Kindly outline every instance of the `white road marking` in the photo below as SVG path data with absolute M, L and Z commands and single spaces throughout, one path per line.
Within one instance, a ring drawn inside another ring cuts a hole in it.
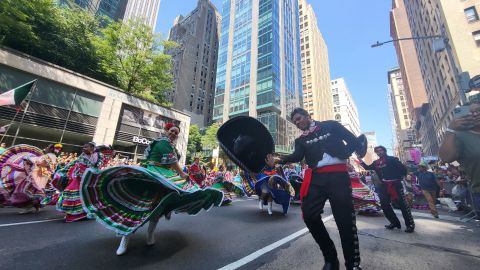
M 235 199 L 231 201 L 234 202 L 238 202 L 247 201 L 256 200 L 258 199 L 251 198 L 247 198 L 245 199 Z
M 306 227 L 286 237 L 267 246 L 254 252 L 249 255 L 238 260 L 219 269 L 220 270 L 233 270 L 245 265 L 253 261 L 263 255 L 301 236 L 302 236 L 310 231 Z M 329 221 L 333 219 L 333 215 L 330 215 L 322 219 L 323 223 Z
M 16 223 L 0 224 L 0 227 L 5 227 L 21 225 L 33 224 L 38 223 L 42 223 L 54 221 L 64 220 L 64 218 L 58 218 L 56 219 L 49 219 L 36 221 L 22 222 Z

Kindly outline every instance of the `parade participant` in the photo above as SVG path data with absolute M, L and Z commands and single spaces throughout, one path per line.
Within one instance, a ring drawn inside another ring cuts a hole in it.
M 115 155 L 115 151 L 114 151 L 112 146 L 110 145 L 97 145 L 95 148 L 95 152 L 101 153 L 102 157 L 103 155 L 102 167 L 99 169 L 103 169 L 108 167 L 112 165 L 113 164 L 111 164 L 113 160 Z
M 152 141 L 145 151 L 145 159 L 144 167 L 124 165 L 111 167 L 98 172 L 94 170 L 87 170 L 82 181 L 81 194 L 84 207 L 90 214 L 94 215 L 101 224 L 123 236 L 116 252 L 118 256 L 126 253 L 131 234 L 148 222 L 146 245 L 153 245 L 155 241 L 154 232 L 160 218 L 164 215 L 166 219 L 170 219 L 171 212 L 183 212 L 194 215 L 203 209 L 207 210 L 214 206 L 219 206 L 223 199 L 223 193 L 211 188 L 201 189 L 194 183 L 187 179 L 188 175 L 184 173 L 179 163 L 179 154 L 174 145 L 180 131 L 179 127 L 172 123 L 166 123 L 165 128 L 165 133 L 160 137 Z
M 301 185 L 303 181 L 303 176 L 301 176 L 301 172 L 300 174 L 295 167 L 295 164 L 289 164 L 287 168 L 284 171 L 286 177 L 292 186 L 295 192 L 295 195 L 292 202 L 296 202 L 296 203 L 300 202 L 300 193 Z
M 45 154 L 42 150 L 34 146 L 23 144 L 18 145 L 6 149 L 0 156 L 0 205 L 11 205 L 11 196 L 14 191 L 17 190 L 18 185 L 26 179 L 33 170 L 32 163 L 32 159 L 40 157 Z
M 373 149 L 379 158 L 370 165 L 368 165 L 361 161 L 361 165 L 367 170 L 374 170 L 381 180 L 378 191 L 380 198 L 381 207 L 390 224 L 384 226 L 385 228 L 391 230 L 395 228 L 401 229 L 400 222 L 393 210 L 391 203 L 392 201 L 398 204 L 401 210 L 405 222 L 406 228 L 405 232 L 411 233 L 414 232 L 415 224 L 409 207 L 404 194 L 402 182 L 403 177 L 405 177 L 407 173 L 406 167 L 395 157 L 387 155 L 386 147 L 378 146 Z
M 294 190 L 285 178 L 285 176 L 274 168 L 274 159 L 272 155 L 274 148 L 274 142 L 272 136 L 263 124 L 254 118 L 245 116 L 239 116 L 230 119 L 220 127 L 217 133 L 217 138 L 221 147 L 226 155 L 243 170 L 241 176 L 244 190 L 247 196 L 257 194 L 261 199 L 258 206 L 263 210 L 263 205 L 268 205 L 269 214 L 273 214 L 272 209 L 272 202 L 282 205 L 283 213 L 286 214 L 289 208 L 291 199 L 294 194 Z
M 54 175 L 55 182 L 60 183 L 64 183 L 66 187 L 62 190 L 57 203 L 57 210 L 66 214 L 65 219 L 66 222 L 73 222 L 85 219 L 87 216 L 82 206 L 79 192 L 81 179 L 85 171 L 90 168 L 99 169 L 103 166 L 104 158 L 102 154 L 98 152 L 95 152 L 95 142 L 90 142 L 83 145 L 82 154 L 76 159 L 68 164 Z
M 321 216 L 326 200 L 330 201 L 332 212 L 339 230 L 345 262 L 346 269 L 360 269 L 360 263 L 359 242 L 357 234 L 356 218 L 352 200 L 351 183 L 346 163 L 350 155 L 355 151 L 363 147 L 359 140 L 341 124 L 335 121 L 326 121 L 318 122 L 311 119 L 307 111 L 302 108 L 297 108 L 292 111 L 290 116 L 292 121 L 303 133 L 300 137 L 295 140 L 295 149 L 293 154 L 279 157 L 277 163 L 298 162 L 304 159 L 309 167 L 305 172 L 305 176 L 302 184 L 300 197 L 302 201 L 302 208 L 304 221 L 321 250 L 325 259 L 324 269 L 339 269 L 339 263 L 335 246 L 326 229 Z
M 45 188 L 45 196 L 41 202 L 42 207 L 43 206 L 48 205 L 56 205 L 57 202 L 60 194 L 53 184 L 53 179 L 50 180 Z M 64 152 L 61 152 L 63 148 L 62 144 L 56 143 L 58 144 L 54 144 L 53 152 L 56 158 L 55 166 L 52 171 L 50 179 L 51 178 L 53 178 L 54 173 L 64 167 L 65 163 L 64 165 L 62 156 L 64 156 Z
M 205 177 L 205 175 L 200 165 L 200 160 L 198 157 L 194 159 L 194 163 L 189 167 L 188 166 L 188 171 L 190 179 L 191 180 L 201 187 L 202 187 L 206 184 L 204 183 Z
M 265 175 L 266 176 L 258 180 L 257 181 L 257 186 L 260 188 L 255 188 L 259 190 L 257 190 L 257 194 L 259 198 L 259 208 L 262 212 L 264 207 L 262 206 L 267 205 L 267 210 L 269 215 L 273 215 L 272 214 L 273 197 L 268 187 L 269 182 L 268 180 L 268 176 L 270 175 L 277 174 L 274 170 L 274 166 L 275 166 L 274 162 L 273 157 L 272 155 L 268 155 L 266 160 L 266 164 L 269 166 L 264 170 Z
M 243 189 L 248 197 L 255 194 L 259 197 L 259 201 L 258 208 L 262 211 L 266 205 L 269 216 L 273 214 L 273 202 L 282 206 L 283 214 L 286 215 L 290 206 L 290 203 L 295 194 L 295 191 L 282 172 L 278 171 L 275 165 L 274 155 L 268 154 L 265 160 L 266 166 L 261 173 L 256 174 L 245 172 L 241 173 Z
M 46 196 L 45 189 L 49 182 L 56 166 L 56 161 L 57 157 L 54 151 L 54 145 L 52 144 L 43 150 L 45 154 L 40 157 L 33 157 L 31 156 L 25 159 L 25 170 L 26 176 L 17 186 L 11 197 L 11 202 L 12 206 L 25 209 L 22 213 L 28 213 L 37 212 L 41 206 L 41 202 Z
M 375 214 L 379 212 L 380 208 L 379 200 L 377 196 L 366 184 L 361 181 L 359 174 L 355 171 L 354 167 L 348 164 L 350 179 L 351 179 L 352 193 L 352 197 L 355 211 L 356 211 L 360 214 Z

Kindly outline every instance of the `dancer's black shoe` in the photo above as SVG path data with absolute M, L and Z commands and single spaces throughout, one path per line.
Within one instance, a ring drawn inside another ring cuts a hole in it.
M 338 270 L 340 269 L 339 264 L 338 258 L 337 260 L 333 261 L 335 262 L 330 262 L 326 261 L 324 266 L 323 266 L 322 270 Z
M 393 230 L 395 228 L 401 229 L 401 225 L 399 224 L 387 224 L 389 225 L 385 225 L 385 228 L 389 230 Z
M 413 233 L 414 231 L 414 227 L 412 226 L 410 226 L 406 228 L 405 232 L 409 233 Z

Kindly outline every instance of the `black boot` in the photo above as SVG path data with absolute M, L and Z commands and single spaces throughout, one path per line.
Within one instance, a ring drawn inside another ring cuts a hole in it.
M 339 267 L 339 262 L 337 258 L 334 262 L 330 262 L 326 261 L 324 266 L 323 266 L 322 270 L 337 270 L 341 269 Z
M 389 225 L 385 225 L 385 228 L 389 230 L 393 230 L 395 228 L 401 229 L 401 225 L 399 224 L 387 224 Z
M 405 232 L 409 233 L 413 233 L 414 232 L 414 228 L 416 227 L 413 226 L 408 226 L 405 231 Z

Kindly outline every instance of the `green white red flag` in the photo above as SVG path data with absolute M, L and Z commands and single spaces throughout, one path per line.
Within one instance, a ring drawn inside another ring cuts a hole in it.
M 2 94 L 0 94 L 0 106 L 14 105 L 18 107 L 20 106 L 20 105 L 26 97 L 30 92 L 36 82 L 36 80 L 31 81 L 6 92 Z

